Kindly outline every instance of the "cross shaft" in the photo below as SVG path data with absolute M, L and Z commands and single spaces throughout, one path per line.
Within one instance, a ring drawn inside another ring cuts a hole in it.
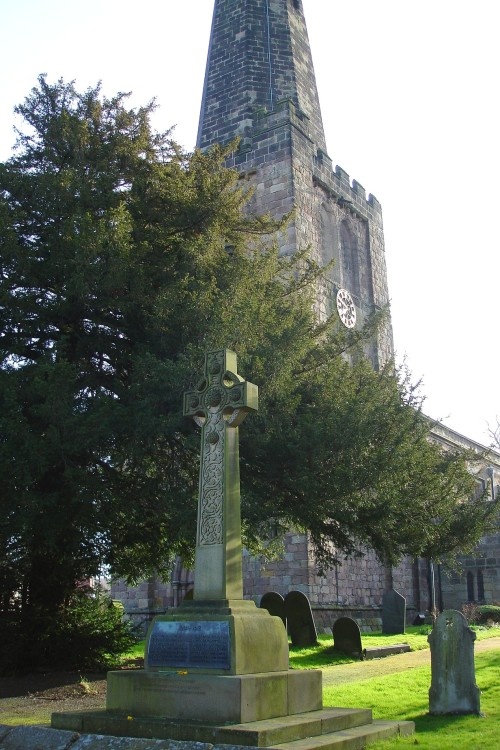
M 225 600 L 243 599 L 238 427 L 249 412 L 258 410 L 258 387 L 237 375 L 237 355 L 229 350 L 220 350 L 206 354 L 204 377 L 197 389 L 184 394 L 184 415 L 192 417 L 201 428 L 200 472 L 195 564 L 195 600 Z

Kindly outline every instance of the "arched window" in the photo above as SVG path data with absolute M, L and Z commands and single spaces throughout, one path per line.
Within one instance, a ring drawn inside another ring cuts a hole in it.
M 322 258 L 323 263 L 326 264 L 333 262 L 333 267 L 331 270 L 331 279 L 337 287 L 342 286 L 341 275 L 341 265 L 339 251 L 340 240 L 339 233 L 339 228 L 334 215 L 328 204 L 322 204 L 321 209 L 321 236 Z
M 467 575 L 467 600 L 472 603 L 475 599 L 474 594 L 474 578 L 472 572 L 468 572 Z
M 353 295 L 359 299 L 360 293 L 360 285 L 359 258 L 356 238 L 347 221 L 341 221 L 340 230 L 341 259 L 343 274 L 343 286 Z
M 478 600 L 480 601 L 484 601 L 485 597 L 484 592 L 484 582 L 483 573 L 480 571 L 478 571 L 477 576 L 477 590 Z

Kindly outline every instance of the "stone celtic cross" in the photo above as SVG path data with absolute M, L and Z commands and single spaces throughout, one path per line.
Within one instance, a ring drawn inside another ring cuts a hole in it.
M 244 380 L 237 373 L 237 358 L 234 352 L 225 349 L 206 354 L 204 378 L 195 390 L 184 394 L 184 415 L 192 417 L 202 427 L 201 438 L 199 492 L 195 566 L 195 585 L 194 600 L 226 600 L 243 599 L 239 463 L 238 426 L 250 411 L 258 411 L 258 387 Z

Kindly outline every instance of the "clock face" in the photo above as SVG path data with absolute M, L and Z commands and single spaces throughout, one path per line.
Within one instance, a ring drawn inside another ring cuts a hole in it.
M 338 313 L 341 320 L 345 327 L 350 328 L 354 328 L 356 323 L 356 309 L 352 298 L 349 292 L 344 289 L 339 289 L 336 299 Z

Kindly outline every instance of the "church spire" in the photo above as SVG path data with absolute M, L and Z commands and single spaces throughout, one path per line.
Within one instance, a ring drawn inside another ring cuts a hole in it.
M 326 151 L 325 139 L 311 53 L 301 0 L 215 0 L 212 28 L 201 111 L 197 146 L 204 148 L 217 142 L 224 143 L 237 136 L 243 137 L 252 127 L 256 112 L 272 112 L 285 100 L 289 100 L 308 121 L 310 133 L 317 148 Z
M 233 168 L 252 190 L 247 210 L 256 214 L 269 214 L 278 219 L 291 212 L 291 217 L 277 237 L 280 252 L 288 256 L 308 247 L 313 261 L 329 267 L 318 286 L 316 308 L 320 320 L 335 313 L 346 327 L 361 326 L 373 311 L 388 306 L 388 295 L 381 206 L 373 196 L 366 196 L 364 187 L 338 166 L 334 168 L 327 152 L 312 59 L 301 0 L 215 0 L 213 19 L 197 145 L 203 150 L 217 143 L 225 145 L 239 136 L 239 146 L 226 158 L 226 166 Z M 367 348 L 367 353 L 376 368 L 393 355 L 392 332 L 389 321 Z

